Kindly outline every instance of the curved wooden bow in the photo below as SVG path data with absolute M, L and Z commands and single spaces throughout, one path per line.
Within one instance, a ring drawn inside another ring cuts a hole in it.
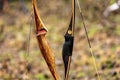
M 47 29 L 44 25 L 39 15 L 38 8 L 37 9 L 37 4 L 36 0 L 32 0 L 33 2 L 34 16 L 35 16 L 36 30 L 37 38 L 39 46 L 39 47 L 44 58 L 48 66 L 51 73 L 54 78 L 54 80 L 59 80 L 59 77 L 56 70 L 55 65 L 55 61 L 54 54 L 53 54 L 51 49 L 45 37 L 46 33 L 47 33 Z
M 75 0 L 72 0 L 72 14 L 70 24 L 66 33 L 64 37 L 65 37 L 65 42 L 63 46 L 62 55 L 64 64 L 65 72 L 65 79 L 63 80 L 68 80 L 68 78 L 70 67 L 72 54 L 73 48 L 74 39 L 74 35 L 75 21 Z

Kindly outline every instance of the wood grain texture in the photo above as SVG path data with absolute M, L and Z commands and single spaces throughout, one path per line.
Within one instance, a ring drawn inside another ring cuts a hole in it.
M 37 35 L 37 39 L 38 41 L 39 47 L 44 58 L 48 66 L 51 73 L 54 78 L 54 80 L 59 80 L 59 76 L 56 70 L 55 65 L 55 57 L 47 41 L 45 37 L 46 33 L 47 33 L 47 29 L 44 25 L 39 15 L 38 9 L 37 8 L 37 4 L 36 0 L 33 0 L 34 15 L 35 17 L 36 26 L 37 34 L 38 34 L 40 35 Z M 46 32 L 42 33 L 40 33 L 41 28 L 42 30 L 43 28 Z

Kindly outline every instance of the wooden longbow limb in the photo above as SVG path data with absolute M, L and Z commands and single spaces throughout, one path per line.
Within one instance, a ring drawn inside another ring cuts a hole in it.
M 44 58 L 47 64 L 52 75 L 54 79 L 55 80 L 59 80 L 59 77 L 55 67 L 55 59 L 54 54 L 53 54 L 51 49 L 45 37 L 46 33 L 47 33 L 47 29 L 44 25 L 39 15 L 38 8 L 37 9 L 37 4 L 36 0 L 32 0 L 33 2 L 34 16 L 35 16 L 36 30 L 37 38 L 39 46 L 39 47 Z
M 72 14 L 70 24 L 66 33 L 64 37 L 65 37 L 65 42 L 63 46 L 62 55 L 64 64 L 65 72 L 65 76 L 64 80 L 68 80 L 69 73 L 71 61 L 73 48 L 74 40 L 74 35 L 75 21 L 75 0 L 72 0 Z

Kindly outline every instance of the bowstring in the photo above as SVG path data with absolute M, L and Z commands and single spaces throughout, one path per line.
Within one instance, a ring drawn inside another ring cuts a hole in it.
M 32 26 L 33 22 L 32 24 L 33 16 L 33 14 L 31 12 L 31 17 L 30 15 L 31 19 L 29 25 L 29 27 L 28 37 L 27 44 L 27 51 L 26 56 L 28 62 L 28 58 L 30 55 L 30 48 L 31 36 L 32 30 Z
M 98 70 L 95 57 L 93 52 L 92 48 L 88 34 L 88 33 L 85 23 L 84 16 L 83 16 L 81 7 L 79 1 L 77 0 L 78 7 L 79 9 L 80 15 L 82 19 L 83 25 L 85 32 L 86 36 L 89 46 L 90 51 L 92 58 L 94 66 L 98 79 L 99 80 L 101 80 Z
M 25 58 L 27 62 L 27 67 L 30 63 L 29 59 L 30 53 L 30 43 L 32 30 L 32 25 L 33 23 L 32 22 L 33 18 L 33 14 L 31 13 L 30 17 L 31 19 L 29 23 L 29 29 L 27 42 L 27 48 L 25 56 Z M 26 75 L 28 75 L 28 71 L 27 70 L 25 71 Z M 28 79 L 25 80 L 29 80 L 29 76 Z

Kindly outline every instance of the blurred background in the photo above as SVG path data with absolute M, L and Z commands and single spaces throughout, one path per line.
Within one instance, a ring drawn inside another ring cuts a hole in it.
M 34 19 L 33 14 L 32 1 L 30 0 L 0 0 L 0 80 L 53 80 L 52 75 L 51 75 L 47 66 L 39 50 L 38 44 L 36 39 Z M 83 12 L 88 33 L 97 64 L 99 73 L 102 80 L 120 80 L 120 16 L 119 1 L 115 0 L 79 0 L 81 3 L 81 5 Z M 62 48 L 64 41 L 64 35 L 66 31 L 70 21 L 71 13 L 71 0 L 37 0 L 40 13 L 42 19 L 49 31 L 46 36 L 49 43 L 55 55 L 56 63 L 57 70 L 60 75 L 62 80 L 64 77 L 64 69 L 61 51 L 62 53 Z M 76 4 L 76 18 L 75 37 L 74 48 L 71 67 L 70 72 L 69 80 L 97 80 L 97 77 L 93 63 L 92 57 L 89 50 L 88 43 L 86 39 L 85 33 L 80 15 L 78 10 L 78 6 Z M 31 36 L 30 43 L 30 45 L 28 45 L 29 41 L 28 39 L 29 35 Z M 29 53 L 29 57 L 28 54 L 28 50 L 27 52 L 28 47 L 30 49 Z M 30 32 L 30 26 L 32 30 L 31 35 Z M 114 4 L 119 4 L 117 5 Z

